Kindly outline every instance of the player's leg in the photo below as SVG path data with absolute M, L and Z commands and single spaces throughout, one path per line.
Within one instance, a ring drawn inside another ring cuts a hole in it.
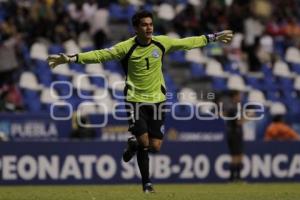
M 148 133 L 145 133 L 137 137 L 138 143 L 139 145 L 137 153 L 137 160 L 138 164 L 142 179 L 143 191 L 146 193 L 150 193 L 154 192 L 150 178 L 149 169 L 149 138 Z
M 147 132 L 147 126 L 146 122 L 144 118 L 144 114 L 142 113 L 142 109 L 137 109 L 137 103 L 131 102 L 126 102 L 125 106 L 127 111 L 127 116 L 130 118 L 128 119 L 129 127 L 128 131 L 130 131 L 133 135 L 132 137 L 128 138 L 127 145 L 122 157 L 124 162 L 129 162 L 136 153 L 138 150 L 138 143 L 136 139 L 138 137 L 143 134 Z
M 155 116 L 159 116 L 160 113 L 163 116 L 156 118 L 155 117 L 147 121 L 148 127 L 149 140 L 148 151 L 150 153 L 158 153 L 160 150 L 162 144 L 164 132 L 164 115 L 160 110 L 160 109 L 154 109 L 153 111 L 158 113 L 159 114 Z M 148 183 L 150 184 L 146 184 L 143 186 L 143 190 L 146 192 L 154 192 L 154 191 L 152 183 Z M 155 104 L 156 107 L 159 108 L 159 104 Z
M 229 143 L 229 147 L 231 156 L 230 171 L 230 181 L 234 181 L 242 179 L 241 178 L 242 163 L 243 153 L 243 144 L 242 133 L 240 132 L 236 132 L 231 135 Z

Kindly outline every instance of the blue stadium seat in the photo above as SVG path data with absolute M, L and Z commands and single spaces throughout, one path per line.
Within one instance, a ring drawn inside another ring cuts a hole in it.
M 236 74 L 240 75 L 240 72 L 238 67 L 234 68 L 234 63 L 228 62 L 224 64 L 223 63 L 223 67 L 224 71 L 228 72 L 232 74 Z
M 251 76 L 247 76 L 246 74 L 245 78 L 246 82 L 247 85 L 252 87 L 253 88 L 260 90 L 263 90 L 264 88 L 262 84 L 262 80 L 256 77 Z
M 113 99 L 117 100 L 119 102 L 123 102 L 125 98 L 124 95 L 124 91 L 118 90 L 113 90 L 115 91 L 111 91 L 111 95 Z
M 123 69 L 117 61 L 110 61 L 103 63 L 104 69 L 108 70 L 113 73 L 118 73 L 123 75 L 124 74 Z
M 278 77 L 277 80 L 278 80 L 279 86 L 281 89 L 290 91 L 293 90 L 293 79 L 285 77 Z
M 57 91 L 59 96 L 61 96 L 65 98 L 68 96 L 73 93 L 73 87 L 69 87 L 69 85 L 65 84 L 62 82 L 60 83 L 53 84 L 55 85 L 53 86 L 56 91 Z
M 227 87 L 227 82 L 226 78 L 220 77 L 212 77 L 212 85 L 214 89 L 220 91 L 229 89 Z
M 82 101 L 77 95 L 78 94 L 75 94 L 73 95 L 69 98 L 65 100 L 68 104 L 69 103 L 74 111 L 77 110 L 77 109 L 79 105 Z
M 91 51 L 95 50 L 95 47 L 93 46 L 89 47 L 86 47 L 81 49 L 83 53 L 84 52 Z
M 84 65 L 79 64 L 75 63 L 70 63 L 69 66 L 71 70 L 81 73 L 85 73 L 85 70 Z
M 41 110 L 40 93 L 39 91 L 32 90 L 23 88 L 21 91 L 23 96 L 24 104 L 26 109 L 31 112 L 39 112 Z
M 64 53 L 65 51 L 62 45 L 58 44 L 52 44 L 48 49 L 48 53 L 51 54 L 55 54 Z
M 291 65 L 291 71 L 296 73 L 299 74 L 300 74 L 300 64 L 295 63 L 291 63 L 290 67 Z
M 275 91 L 279 89 L 279 87 L 273 76 L 269 77 L 266 77 L 266 75 L 262 81 L 262 83 L 264 90 L 268 91 L 267 90 Z
M 263 72 L 265 78 L 266 77 L 272 77 L 273 76 L 272 67 L 269 66 L 265 64 L 264 63 L 261 67 L 261 71 Z
M 205 76 L 205 69 L 203 65 L 196 63 L 191 63 L 190 67 L 192 78 L 199 78 Z
M 89 77 L 90 79 L 91 84 L 96 85 L 98 87 L 103 88 L 107 87 L 107 84 L 104 78 L 103 77 L 95 76 L 91 76 Z
M 130 18 L 134 15 L 135 11 L 135 7 L 132 5 L 127 5 L 126 7 L 122 7 L 122 6 L 118 4 L 112 3 L 109 7 L 109 13 L 111 17 L 113 20 L 122 21 L 130 20 Z
M 288 113 L 291 114 L 299 114 L 300 112 L 300 101 L 297 99 L 286 99 L 282 101 L 286 106 L 288 109 Z
M 281 101 L 280 92 L 276 90 L 266 90 L 265 93 L 265 95 L 268 101 L 269 100 L 275 102 Z
M 169 54 L 169 59 L 172 61 L 182 63 L 186 62 L 185 57 L 185 52 L 183 51 L 177 51 L 173 52 Z
M 21 44 L 20 47 L 21 53 L 26 65 L 29 66 L 30 66 L 31 62 L 30 51 L 27 45 L 25 45 L 25 43 Z
M 281 58 L 282 59 L 284 58 L 285 52 L 285 41 L 282 39 L 278 40 L 278 39 L 276 40 L 275 38 L 274 43 L 274 49 L 275 53 L 277 53 Z
M 191 110 L 196 108 L 187 105 L 181 104 L 179 106 L 178 104 L 175 108 L 175 112 L 176 116 L 184 117 L 188 117 L 192 115 L 193 111 L 194 110 Z

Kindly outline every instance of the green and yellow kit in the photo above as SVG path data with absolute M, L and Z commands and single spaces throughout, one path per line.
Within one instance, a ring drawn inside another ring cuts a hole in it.
M 166 101 L 166 90 L 165 83 L 162 71 L 163 63 L 163 58 L 166 53 L 178 50 L 188 50 L 205 46 L 207 45 L 208 41 L 206 35 L 189 37 L 181 39 L 177 39 L 166 36 L 153 36 L 151 42 L 147 45 L 143 45 L 139 43 L 136 37 L 132 37 L 125 41 L 119 43 L 110 48 L 106 49 L 96 50 L 78 54 L 77 62 L 82 64 L 93 63 L 100 63 L 110 60 L 119 60 L 123 66 L 126 77 L 126 86 L 124 90 L 126 96 L 126 100 L 132 102 L 155 103 Z

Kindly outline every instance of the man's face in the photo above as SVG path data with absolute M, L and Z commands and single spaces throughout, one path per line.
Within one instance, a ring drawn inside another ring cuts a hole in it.
M 139 24 L 135 29 L 138 36 L 140 38 L 144 40 L 150 39 L 152 38 L 153 30 L 153 26 L 152 19 L 150 17 L 147 17 L 140 19 L 140 23 Z

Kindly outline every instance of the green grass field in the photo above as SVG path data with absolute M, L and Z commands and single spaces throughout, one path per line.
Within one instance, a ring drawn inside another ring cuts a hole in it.
M 120 200 L 140 200 L 144 199 L 149 200 L 200 200 L 262 200 L 296 200 L 300 199 L 300 184 L 284 184 L 244 184 L 241 183 L 237 184 L 171 184 L 154 185 L 157 193 L 153 194 L 143 194 L 140 187 L 137 185 L 130 185 L 88 186 L 0 186 L 0 200 Z

